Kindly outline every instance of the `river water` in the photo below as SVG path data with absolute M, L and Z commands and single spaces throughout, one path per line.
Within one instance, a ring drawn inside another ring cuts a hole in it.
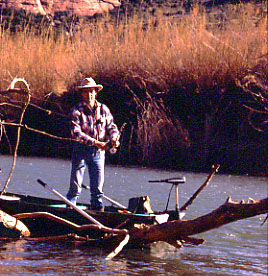
M 130 249 L 124 250 L 116 257 L 110 261 L 105 260 L 106 252 L 102 249 L 87 248 L 58 242 L 36 242 L 19 240 L 14 242 L 0 242 L 0 275 L 159 275 L 182 275 L 186 276 L 205 275 L 226 275 L 230 276 L 241 275 L 267 275 L 267 223 L 261 226 L 265 218 L 265 214 L 255 217 L 235 222 L 222 227 L 196 236 L 198 238 L 204 238 L 207 242 L 198 246 L 187 246 L 179 250 L 164 243 L 153 244 L 149 249 L 139 250 Z M 181 176 L 186 176 L 186 183 L 179 186 L 179 200 L 181 205 L 187 201 L 190 197 L 206 180 L 208 174 L 158 170 L 143 168 L 129 168 L 113 166 L 106 166 L 104 191 L 107 196 L 127 206 L 129 197 L 149 195 L 153 210 L 164 210 L 171 187 L 164 183 L 157 184 L 147 182 L 150 180 Z M 67 193 L 70 170 L 70 160 L 38 158 L 27 158 L 19 157 L 7 191 L 23 193 L 44 197 L 55 198 L 55 196 L 38 184 L 37 179 L 39 178 L 64 195 Z M 219 170 L 210 183 L 188 209 L 184 219 L 190 219 L 210 212 L 224 203 L 228 196 L 237 201 L 250 198 L 259 199 L 267 197 L 267 177 L 257 177 L 222 175 Z M 2 171 L 0 178 L 1 187 L 3 187 L 12 164 L 12 156 L 1 156 L 0 167 Z M 89 192 L 84 190 L 80 198 L 80 202 L 89 202 Z M 175 208 L 175 191 L 172 191 L 169 205 L 170 209 Z

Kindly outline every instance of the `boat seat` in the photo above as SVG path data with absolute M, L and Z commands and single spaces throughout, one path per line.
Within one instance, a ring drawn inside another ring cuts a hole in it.
M 132 198 L 129 199 L 128 209 L 127 210 L 133 213 L 140 214 L 152 214 L 153 212 L 152 208 L 151 207 L 150 199 L 148 195 L 144 195 L 144 196 Z

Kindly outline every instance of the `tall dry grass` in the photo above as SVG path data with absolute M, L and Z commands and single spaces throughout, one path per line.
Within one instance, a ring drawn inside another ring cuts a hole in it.
M 155 102 L 154 96 L 168 93 L 170 87 L 178 93 L 200 93 L 210 91 L 221 91 L 234 84 L 236 80 L 240 79 L 261 62 L 261 57 L 267 54 L 267 3 L 263 1 L 261 5 L 250 4 L 230 5 L 224 13 L 217 11 L 206 13 L 197 6 L 188 14 L 178 17 L 169 18 L 155 14 L 143 20 L 140 15 L 135 15 L 115 24 L 108 16 L 93 23 L 82 24 L 74 36 L 70 36 L 63 30 L 55 34 L 52 29 L 44 28 L 37 36 L 35 30 L 26 27 L 20 32 L 12 33 L 8 30 L 0 29 L 0 90 L 6 89 L 13 77 L 24 77 L 29 84 L 33 95 L 32 99 L 42 99 L 51 92 L 59 94 L 73 86 L 80 78 L 91 75 L 104 85 L 117 89 L 122 87 L 122 91 L 109 91 L 113 93 L 122 93 L 123 98 L 126 91 L 130 91 L 137 106 L 138 143 L 143 144 L 143 155 L 146 160 L 150 154 L 149 150 L 159 143 L 159 137 L 164 137 L 162 145 L 174 140 L 183 131 L 180 125 L 176 123 L 174 132 L 174 123 L 167 115 L 169 111 L 165 108 L 161 102 Z M 267 74 L 267 71 L 259 74 Z M 172 140 L 171 132 L 174 136 Z
M 122 82 L 122 76 L 126 79 L 137 79 L 145 85 L 160 91 L 167 89 L 167 83 L 171 82 L 175 85 L 182 86 L 186 83 L 194 83 L 193 87 L 204 88 L 211 86 L 216 82 L 221 86 L 230 81 L 230 77 L 235 78 L 258 63 L 258 58 L 267 53 L 267 17 L 253 3 L 240 6 L 231 6 L 222 19 L 217 18 L 217 14 L 207 14 L 196 7 L 191 14 L 175 19 L 170 19 L 162 17 L 151 17 L 145 24 L 137 15 L 119 24 L 107 24 L 107 18 L 99 21 L 93 25 L 82 25 L 80 29 L 71 40 L 63 32 L 55 38 L 51 31 L 45 30 L 39 35 L 28 29 L 12 34 L 7 30 L 0 30 L 0 88 L 5 89 L 12 78 L 16 76 L 23 77 L 28 81 L 33 91 L 38 94 L 45 94 L 52 91 L 57 92 L 59 84 L 71 85 L 79 76 L 90 73 L 94 75 L 111 76 L 115 82 Z

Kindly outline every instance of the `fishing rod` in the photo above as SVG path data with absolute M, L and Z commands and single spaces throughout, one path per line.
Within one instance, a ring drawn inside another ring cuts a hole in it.
M 110 140 L 108 143 L 109 147 L 109 153 L 113 155 L 114 154 L 117 152 L 117 148 L 115 146 L 111 145 L 111 144 Z M 119 140 L 124 129 L 126 124 L 128 123 L 125 123 L 127 122 L 123 123 L 119 131 L 119 134 L 117 139 L 115 140 Z

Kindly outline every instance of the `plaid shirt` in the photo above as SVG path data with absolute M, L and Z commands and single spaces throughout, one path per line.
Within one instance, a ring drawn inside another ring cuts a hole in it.
M 72 138 L 85 142 L 88 145 L 94 145 L 95 140 L 104 142 L 108 141 L 112 139 L 116 139 L 119 135 L 119 131 L 114 121 L 112 114 L 107 106 L 96 101 L 94 107 L 90 108 L 85 102 L 81 102 L 75 106 L 71 110 L 71 132 Z

